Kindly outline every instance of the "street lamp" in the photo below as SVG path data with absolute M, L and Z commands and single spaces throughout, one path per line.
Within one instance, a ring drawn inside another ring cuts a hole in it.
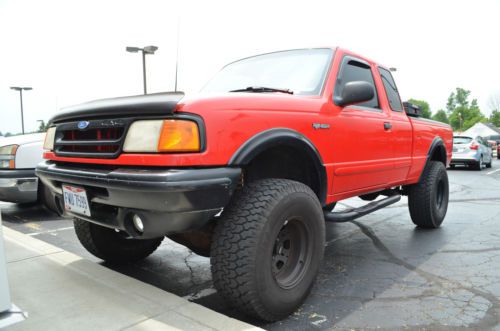
M 146 79 L 146 63 L 145 58 L 146 54 L 154 54 L 157 49 L 158 51 L 158 46 L 147 46 L 143 48 L 135 47 L 131 47 L 129 46 L 125 48 L 127 52 L 135 53 L 140 52 L 142 53 L 143 75 L 143 80 L 144 94 L 147 94 Z
M 24 130 L 24 126 L 23 107 L 23 90 L 32 90 L 32 87 L 19 87 L 15 86 L 13 87 L 9 87 L 13 90 L 19 91 L 20 93 L 20 98 L 21 114 L 22 132 L 23 136 L 25 132 Z

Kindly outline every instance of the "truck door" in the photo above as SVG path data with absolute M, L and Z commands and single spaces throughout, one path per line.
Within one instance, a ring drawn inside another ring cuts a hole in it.
M 412 154 L 413 128 L 405 112 L 394 80 L 390 71 L 379 66 L 378 71 L 381 76 L 375 77 L 381 79 L 385 92 L 381 99 L 382 106 L 390 115 L 390 147 L 392 148 L 394 168 L 389 174 L 388 182 L 393 183 L 402 182 L 407 178 L 410 167 L 412 163 Z
M 380 107 L 379 98 L 374 79 L 374 68 L 368 62 L 346 54 L 342 59 L 339 69 L 334 92 L 334 97 L 340 95 L 345 84 L 352 81 L 366 81 L 373 85 L 375 90 L 375 95 L 373 99 L 360 104 L 342 107 L 337 107 L 332 100 L 332 144 L 334 165 L 333 194 L 352 192 L 382 185 L 387 182 L 389 173 L 393 170 L 392 153 L 389 140 L 390 134 L 385 124 L 389 122 L 389 114 Z

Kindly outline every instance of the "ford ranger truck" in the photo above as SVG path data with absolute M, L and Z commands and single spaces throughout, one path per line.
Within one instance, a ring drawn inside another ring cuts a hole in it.
M 44 162 L 37 167 L 37 175 L 50 188 L 60 213 L 74 218 L 74 228 L 81 243 L 92 254 L 111 263 L 125 263 L 142 259 L 153 253 L 166 236 L 199 254 L 210 257 L 214 287 L 227 301 L 248 315 L 267 321 L 279 320 L 294 312 L 309 295 L 322 260 L 325 244 L 325 222 L 347 222 L 399 201 L 403 195 L 407 196 L 411 218 L 415 226 L 432 229 L 441 226 L 447 210 L 449 190 L 446 168 L 450 161 L 452 149 L 452 131 L 448 125 L 420 118 L 414 108 L 406 114 L 393 78 L 388 69 L 364 57 L 340 48 L 318 48 L 283 51 L 250 57 L 228 64 L 196 96 L 189 98 L 178 92 L 153 94 L 95 101 L 67 108 L 51 119 L 45 142 Z M 360 208 L 334 211 L 336 201 L 359 196 L 368 203 Z

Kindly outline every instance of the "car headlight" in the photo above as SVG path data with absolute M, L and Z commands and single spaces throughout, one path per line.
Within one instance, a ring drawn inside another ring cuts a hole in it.
M 195 122 L 188 120 L 178 120 L 171 119 L 167 120 L 144 120 L 133 122 L 128 131 L 124 144 L 123 151 L 128 152 L 196 152 L 200 151 L 200 139 L 198 126 Z
M 5 169 L 11 169 L 15 168 L 15 155 L 18 148 L 18 145 L 6 145 L 8 146 L 4 146 L 0 147 L 0 168 Z
M 44 142 L 43 149 L 47 150 L 52 151 L 54 147 L 55 135 L 56 131 L 56 127 L 52 127 L 47 130 Z

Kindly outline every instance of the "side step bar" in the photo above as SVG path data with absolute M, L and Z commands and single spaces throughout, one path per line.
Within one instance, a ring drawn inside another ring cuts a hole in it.
M 367 204 L 361 207 L 348 209 L 340 212 L 324 211 L 325 221 L 338 223 L 347 222 L 363 216 L 373 212 L 377 210 L 400 201 L 402 195 L 393 195 L 378 201 L 374 201 Z

